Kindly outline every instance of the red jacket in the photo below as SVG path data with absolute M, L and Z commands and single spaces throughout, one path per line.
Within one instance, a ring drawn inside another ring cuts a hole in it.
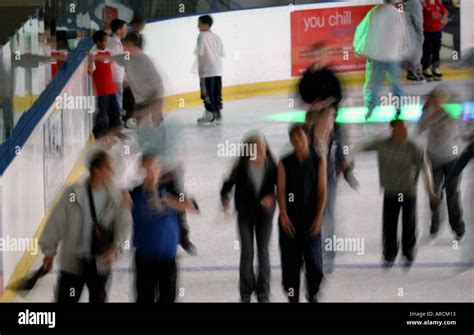
M 94 64 L 95 68 L 92 76 L 95 86 L 97 96 L 101 96 L 108 95 L 116 93 L 116 87 L 113 80 L 112 67 L 112 61 L 108 61 L 96 60 Z M 92 53 L 96 55 L 103 56 L 111 56 L 110 52 L 104 51 L 94 50 Z
M 426 32 L 437 32 L 442 30 L 444 26 L 441 22 L 442 17 L 447 13 L 447 11 L 443 4 L 441 0 L 435 0 L 434 4 L 431 4 L 429 0 L 424 0 L 423 8 L 424 30 Z

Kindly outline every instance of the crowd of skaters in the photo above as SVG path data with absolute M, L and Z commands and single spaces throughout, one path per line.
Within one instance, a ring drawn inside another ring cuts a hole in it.
M 424 176 L 433 214 L 431 233 L 434 238 L 439 230 L 439 209 L 442 192 L 446 190 L 450 222 L 455 238 L 461 240 L 465 231 L 459 192 L 459 175 L 472 157 L 472 142 L 461 156 L 437 157 L 452 134 L 444 125 L 455 122 L 442 107 L 451 98 L 450 91 L 444 87 L 434 90 L 424 106 L 418 132 L 429 131 L 428 153 L 408 136 L 407 123 L 397 114 L 390 123 L 391 135 L 360 145 L 347 155 L 342 152 L 345 139 L 339 126 L 335 121 L 343 93 L 339 79 L 327 61 L 328 44 L 316 43 L 310 47 L 311 65 L 301 79 L 298 88 L 299 95 L 307 110 L 305 122 L 290 125 L 287 136 L 292 148 L 277 161 L 262 132 L 253 131 L 245 135 L 243 143 L 256 146 L 255 157 L 243 155 L 238 158 L 223 183 L 220 193 L 223 209 L 228 210 L 233 190 L 241 248 L 239 275 L 239 293 L 241 302 L 250 302 L 254 293 L 259 302 L 269 302 L 271 277 L 269 246 L 274 216 L 278 208 L 278 227 L 282 274 L 282 285 L 289 302 L 300 302 L 300 271 L 305 270 L 307 302 L 317 302 L 323 278 L 334 271 L 335 251 L 323 251 L 322 244 L 326 237 L 334 235 L 335 227 L 336 191 L 339 175 L 353 188 L 358 190 L 359 184 L 354 174 L 353 158 L 359 151 L 377 151 L 380 183 L 384 191 L 383 216 L 383 267 L 392 268 L 398 253 L 398 217 L 402 211 L 402 252 L 405 267 L 411 267 L 416 257 L 416 186 L 421 172 Z M 93 132 L 96 140 L 87 158 L 88 175 L 85 179 L 67 188 L 53 211 L 40 240 L 46 269 L 52 269 L 54 257 L 59 251 L 60 271 L 56 292 L 57 302 L 78 302 L 84 285 L 88 286 L 91 302 L 105 302 L 113 263 L 124 249 L 133 248 L 135 255 L 135 289 L 137 302 L 175 302 L 178 272 L 177 248 L 180 244 L 190 255 L 197 255 L 197 248 L 191 241 L 185 213 L 199 213 L 198 203 L 184 192 L 183 167 L 175 152 L 169 152 L 170 140 L 162 111 L 164 84 L 150 57 L 143 51 L 142 20 L 134 20 L 134 29 L 130 33 L 125 21 L 115 20 L 111 23 L 112 37 L 100 30 L 94 34 L 95 47 L 89 55 L 89 72 L 93 78 L 99 103 Z M 201 92 L 206 113 L 197 123 L 220 123 L 222 116 L 222 59 L 224 52 L 222 40 L 210 30 L 214 21 L 207 15 L 198 18 L 199 35 L 195 53 L 198 60 Z M 254 240 L 257 246 L 258 274 L 254 274 Z M 124 144 L 134 153 L 123 154 Z

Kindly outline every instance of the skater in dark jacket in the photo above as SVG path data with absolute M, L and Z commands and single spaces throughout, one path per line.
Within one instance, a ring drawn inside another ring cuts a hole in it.
M 327 160 L 328 176 L 328 195 L 323 232 L 323 239 L 332 238 L 335 233 L 335 223 L 336 193 L 338 176 L 342 173 L 344 177 L 353 188 L 357 189 L 358 183 L 353 174 L 353 166 L 348 166 L 345 161 L 345 156 L 343 152 L 344 130 L 339 123 L 335 122 L 339 105 L 343 96 L 340 82 L 335 73 L 329 66 L 329 50 L 325 43 L 320 42 L 311 46 L 309 50 L 313 63 L 307 70 L 297 86 L 301 99 L 308 105 L 305 124 L 310 134 L 310 142 L 320 156 L 325 156 Z M 332 273 L 334 269 L 335 251 L 324 251 L 324 261 L 325 273 Z
M 300 281 L 300 273 L 304 263 L 306 271 L 307 294 L 308 302 L 317 302 L 317 296 L 323 277 L 322 245 L 321 228 L 327 197 L 327 170 L 325 156 L 320 157 L 310 145 L 308 130 L 303 126 L 299 124 L 291 127 L 289 135 L 294 151 L 281 159 L 278 168 L 278 202 L 280 210 L 279 229 L 283 286 L 290 302 L 295 303 L 299 302 Z
M 241 244 L 240 271 L 240 294 L 242 302 L 250 302 L 252 293 L 256 292 L 258 302 L 269 302 L 271 272 L 270 268 L 269 245 L 276 200 L 275 196 L 277 177 L 277 167 L 263 135 L 256 133 L 247 137 L 244 144 L 249 148 L 254 148 L 254 154 L 250 156 L 246 155 L 239 158 L 233 168 L 228 178 L 224 181 L 221 191 L 222 205 L 226 210 L 229 206 L 229 193 L 235 185 L 235 193 L 234 198 L 236 211 L 238 212 L 238 225 Z M 259 270 L 256 280 L 253 268 L 254 250 L 254 234 L 257 242 Z
M 309 131 L 311 145 L 320 157 L 325 157 L 327 164 L 328 192 L 322 231 L 324 241 L 331 239 L 336 235 L 336 201 L 338 178 L 341 173 L 347 182 L 353 189 L 357 190 L 359 186 L 358 182 L 353 173 L 353 164 L 349 165 L 346 160 L 343 147 L 337 132 L 335 131 L 334 124 L 335 111 L 333 107 L 328 107 L 318 110 L 309 110 L 306 115 L 306 126 Z M 323 255 L 325 274 L 333 273 L 336 254 L 335 250 L 326 250 L 325 248 Z
M 316 101 L 322 101 L 333 97 L 332 106 L 337 110 L 338 106 L 342 99 L 343 95 L 340 81 L 331 67 L 328 61 L 329 57 L 329 50 L 327 45 L 323 42 L 319 42 L 312 45 L 308 50 L 313 63 L 306 71 L 300 81 L 298 86 L 298 90 L 301 98 L 305 103 L 310 104 L 314 103 Z

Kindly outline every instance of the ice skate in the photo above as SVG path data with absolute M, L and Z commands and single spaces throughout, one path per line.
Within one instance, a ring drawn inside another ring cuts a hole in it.
M 441 81 L 443 76 L 444 75 L 440 72 L 439 67 L 433 67 L 432 71 L 433 75 L 433 79 L 436 81 Z
M 206 125 L 213 124 L 215 120 L 214 115 L 213 113 L 206 110 L 203 116 L 197 120 L 198 124 L 203 125 L 208 124 Z

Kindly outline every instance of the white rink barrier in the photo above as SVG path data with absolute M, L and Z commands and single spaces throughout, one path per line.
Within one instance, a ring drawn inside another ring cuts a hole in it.
M 33 261 L 36 254 L 40 254 L 37 243 L 38 231 L 48 213 L 55 198 L 64 185 L 75 164 L 78 160 L 90 136 L 92 128 L 92 114 L 86 104 L 83 108 L 78 108 L 83 98 L 92 96 L 92 88 L 90 78 L 87 72 L 87 62 L 84 57 L 84 50 L 79 50 L 76 59 L 72 59 L 58 72 L 58 77 L 19 122 L 11 138 L 2 145 L 1 156 L 0 205 L 0 275 L 3 268 L 3 288 L 7 285 L 14 272 L 16 276 L 24 275 L 26 264 Z M 58 105 L 57 96 L 75 98 L 75 104 Z M 83 45 L 85 50 L 90 50 L 90 42 Z
M 219 35 L 223 42 L 225 51 L 223 83 L 224 87 L 245 84 L 293 79 L 291 73 L 291 44 L 290 11 L 295 10 L 331 8 L 382 3 L 382 0 L 360 0 L 343 2 L 272 7 L 268 8 L 248 9 L 211 14 L 214 20 L 212 31 Z M 152 56 L 156 63 L 165 83 L 165 95 L 169 96 L 198 91 L 199 83 L 194 52 L 198 34 L 197 23 L 198 15 L 181 17 L 147 23 L 144 33 L 146 39 L 145 52 Z M 474 46 L 474 0 L 461 0 L 461 50 Z

